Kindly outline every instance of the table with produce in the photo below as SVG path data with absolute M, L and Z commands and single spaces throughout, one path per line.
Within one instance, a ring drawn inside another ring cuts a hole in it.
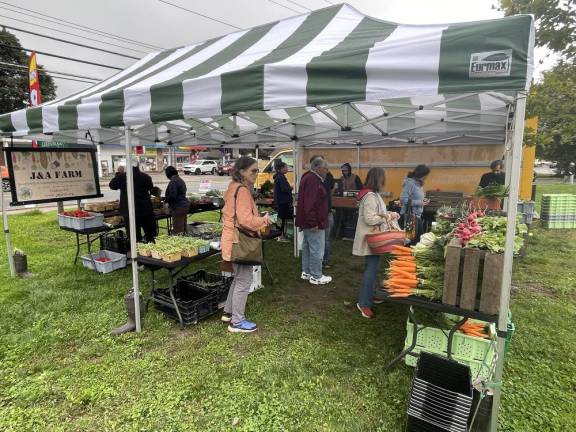
M 182 327 L 186 323 L 180 310 L 183 302 L 178 300 L 175 291 L 178 281 L 174 279 L 191 264 L 219 253 L 220 249 L 219 239 L 222 231 L 222 224 L 202 224 L 201 232 L 197 232 L 202 238 L 194 237 L 190 235 L 182 236 L 159 236 L 154 243 L 138 243 L 137 247 L 138 253 L 137 262 L 151 273 L 152 300 L 160 310 L 165 311 L 166 306 L 171 309 L 167 312 L 173 312 Z M 156 285 L 155 272 L 165 270 L 168 275 L 168 286 L 164 289 L 157 289 Z M 209 298 L 215 297 L 208 294 Z M 188 306 L 186 301 L 183 306 Z M 209 230 L 206 226 L 211 226 Z
M 495 366 L 495 345 L 497 334 L 495 324 L 499 316 L 502 269 L 507 219 L 503 216 L 501 211 L 480 210 L 473 205 L 464 204 L 459 207 L 439 207 L 432 231 L 422 235 L 419 243 L 411 247 L 395 246 L 391 254 L 390 264 L 383 282 L 384 300 L 409 305 L 406 338 L 403 351 L 388 365 L 387 369 L 403 358 L 408 365 L 415 366 L 418 353 L 425 351 L 443 355 L 468 365 L 477 378 L 487 380 L 491 379 Z M 523 245 L 527 226 L 517 222 L 514 253 L 518 254 Z M 508 333 L 499 335 L 510 338 L 513 324 L 509 322 Z
M 76 252 L 74 261 L 75 265 L 80 258 L 85 266 L 92 268 L 99 267 L 98 271 L 104 272 L 99 263 L 115 260 L 121 262 L 119 257 L 99 256 L 103 254 L 92 253 L 92 244 L 100 239 L 101 249 L 105 249 L 115 253 L 126 254 L 129 248 L 128 240 L 125 235 L 113 236 L 112 241 L 107 241 L 111 231 L 119 230 L 125 226 L 123 217 L 119 214 L 119 201 L 109 202 L 89 202 L 83 204 L 83 209 L 77 209 L 63 212 L 58 215 L 59 227 L 64 230 L 74 233 L 76 238 Z M 222 208 L 223 202 L 220 192 L 213 190 L 203 195 L 192 195 L 189 213 L 198 213 Z M 169 234 L 171 227 L 171 215 L 161 198 L 151 197 L 158 231 L 160 228 L 158 221 L 167 220 L 166 230 Z M 84 257 L 80 257 L 80 252 L 82 245 L 87 245 L 88 255 Z M 114 247 L 110 245 L 120 243 L 122 247 Z M 119 234 L 124 233 L 120 230 Z

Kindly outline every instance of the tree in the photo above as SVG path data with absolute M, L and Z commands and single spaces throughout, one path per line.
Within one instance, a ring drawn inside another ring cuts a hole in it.
M 528 109 L 529 117 L 536 115 L 539 119 L 537 139 L 537 151 L 540 157 L 558 162 L 560 168 L 564 169 L 571 162 L 576 162 L 576 65 L 563 62 L 561 62 L 552 69 L 544 73 L 542 82 L 533 85 L 528 102 Z
M 0 64 L 0 113 L 4 113 L 13 111 L 24 108 L 28 105 L 29 98 L 28 79 L 28 74 L 26 69 L 17 68 L 10 66 Z M 6 31 L 0 31 L 0 61 L 6 63 L 27 66 L 28 62 L 28 58 L 25 52 L 19 49 L 15 49 L 7 48 L 7 46 L 21 47 L 19 40 L 12 34 Z M 55 98 L 56 92 L 56 87 L 51 76 L 46 73 L 42 66 L 38 65 L 41 91 L 42 95 L 42 101 L 46 102 Z
M 566 59 L 574 59 L 576 56 L 576 0 L 499 0 L 500 10 L 504 11 L 505 15 L 524 14 L 533 14 L 536 19 L 536 45 L 546 47 L 559 54 Z

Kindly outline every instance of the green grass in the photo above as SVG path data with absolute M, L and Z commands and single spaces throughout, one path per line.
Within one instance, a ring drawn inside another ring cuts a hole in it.
M 37 276 L 30 279 L 9 279 L 4 244 L 0 250 L 0 430 L 14 431 L 403 431 L 412 369 L 400 364 L 385 376 L 382 367 L 401 350 L 405 333 L 406 308 L 384 304 L 376 308 L 377 317 L 371 321 L 360 318 L 353 305 L 363 262 L 350 256 L 351 242 L 337 241 L 334 247 L 334 285 L 313 288 L 299 280 L 299 266 L 289 243 L 266 243 L 266 259 L 278 280 L 273 287 L 265 277 L 266 288 L 250 296 L 247 313 L 261 328 L 255 335 L 230 335 L 216 317 L 184 330 L 151 309 L 145 317 L 143 333 L 112 338 L 108 331 L 125 320 L 121 297 L 131 287 L 129 269 L 102 276 L 72 264 L 74 252 L 73 235 L 58 229 L 54 214 L 29 213 L 10 217 L 13 244 L 29 254 L 29 267 Z M 535 230 L 527 256 L 516 264 L 512 309 L 517 329 L 506 364 L 501 429 L 508 431 L 537 431 L 572 430 L 576 429 L 574 394 L 576 372 L 575 339 L 571 324 L 576 313 L 574 293 L 574 264 L 576 232 Z M 218 269 L 218 260 L 214 258 L 191 269 Z M 142 274 L 143 291 L 149 292 L 149 274 Z

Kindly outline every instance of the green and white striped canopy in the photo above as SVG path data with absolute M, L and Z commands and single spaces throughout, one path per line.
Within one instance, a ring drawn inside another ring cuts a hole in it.
M 528 89 L 532 75 L 534 30 L 532 17 L 525 15 L 487 21 L 440 25 L 402 25 L 367 17 L 347 4 L 334 6 L 237 32 L 196 44 L 150 54 L 118 74 L 86 90 L 45 104 L 0 116 L 0 132 L 16 136 L 50 134 L 58 139 L 82 140 L 88 129 L 100 142 L 119 141 L 114 128 L 130 126 L 143 143 L 156 139 L 167 129 L 173 142 L 209 145 L 240 145 L 249 143 L 288 142 L 296 137 L 309 142 L 361 139 L 368 142 L 463 140 L 487 139 L 501 142 L 509 116 L 508 110 L 517 92 Z

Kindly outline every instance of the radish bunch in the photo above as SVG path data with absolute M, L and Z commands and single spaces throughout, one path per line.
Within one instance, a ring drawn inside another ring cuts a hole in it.
M 460 221 L 457 225 L 454 231 L 454 235 L 459 239 L 461 245 L 466 245 L 470 240 L 474 236 L 481 232 L 481 228 L 477 221 L 477 217 L 483 217 L 484 213 L 480 211 L 476 211 L 468 214 L 468 216 Z

